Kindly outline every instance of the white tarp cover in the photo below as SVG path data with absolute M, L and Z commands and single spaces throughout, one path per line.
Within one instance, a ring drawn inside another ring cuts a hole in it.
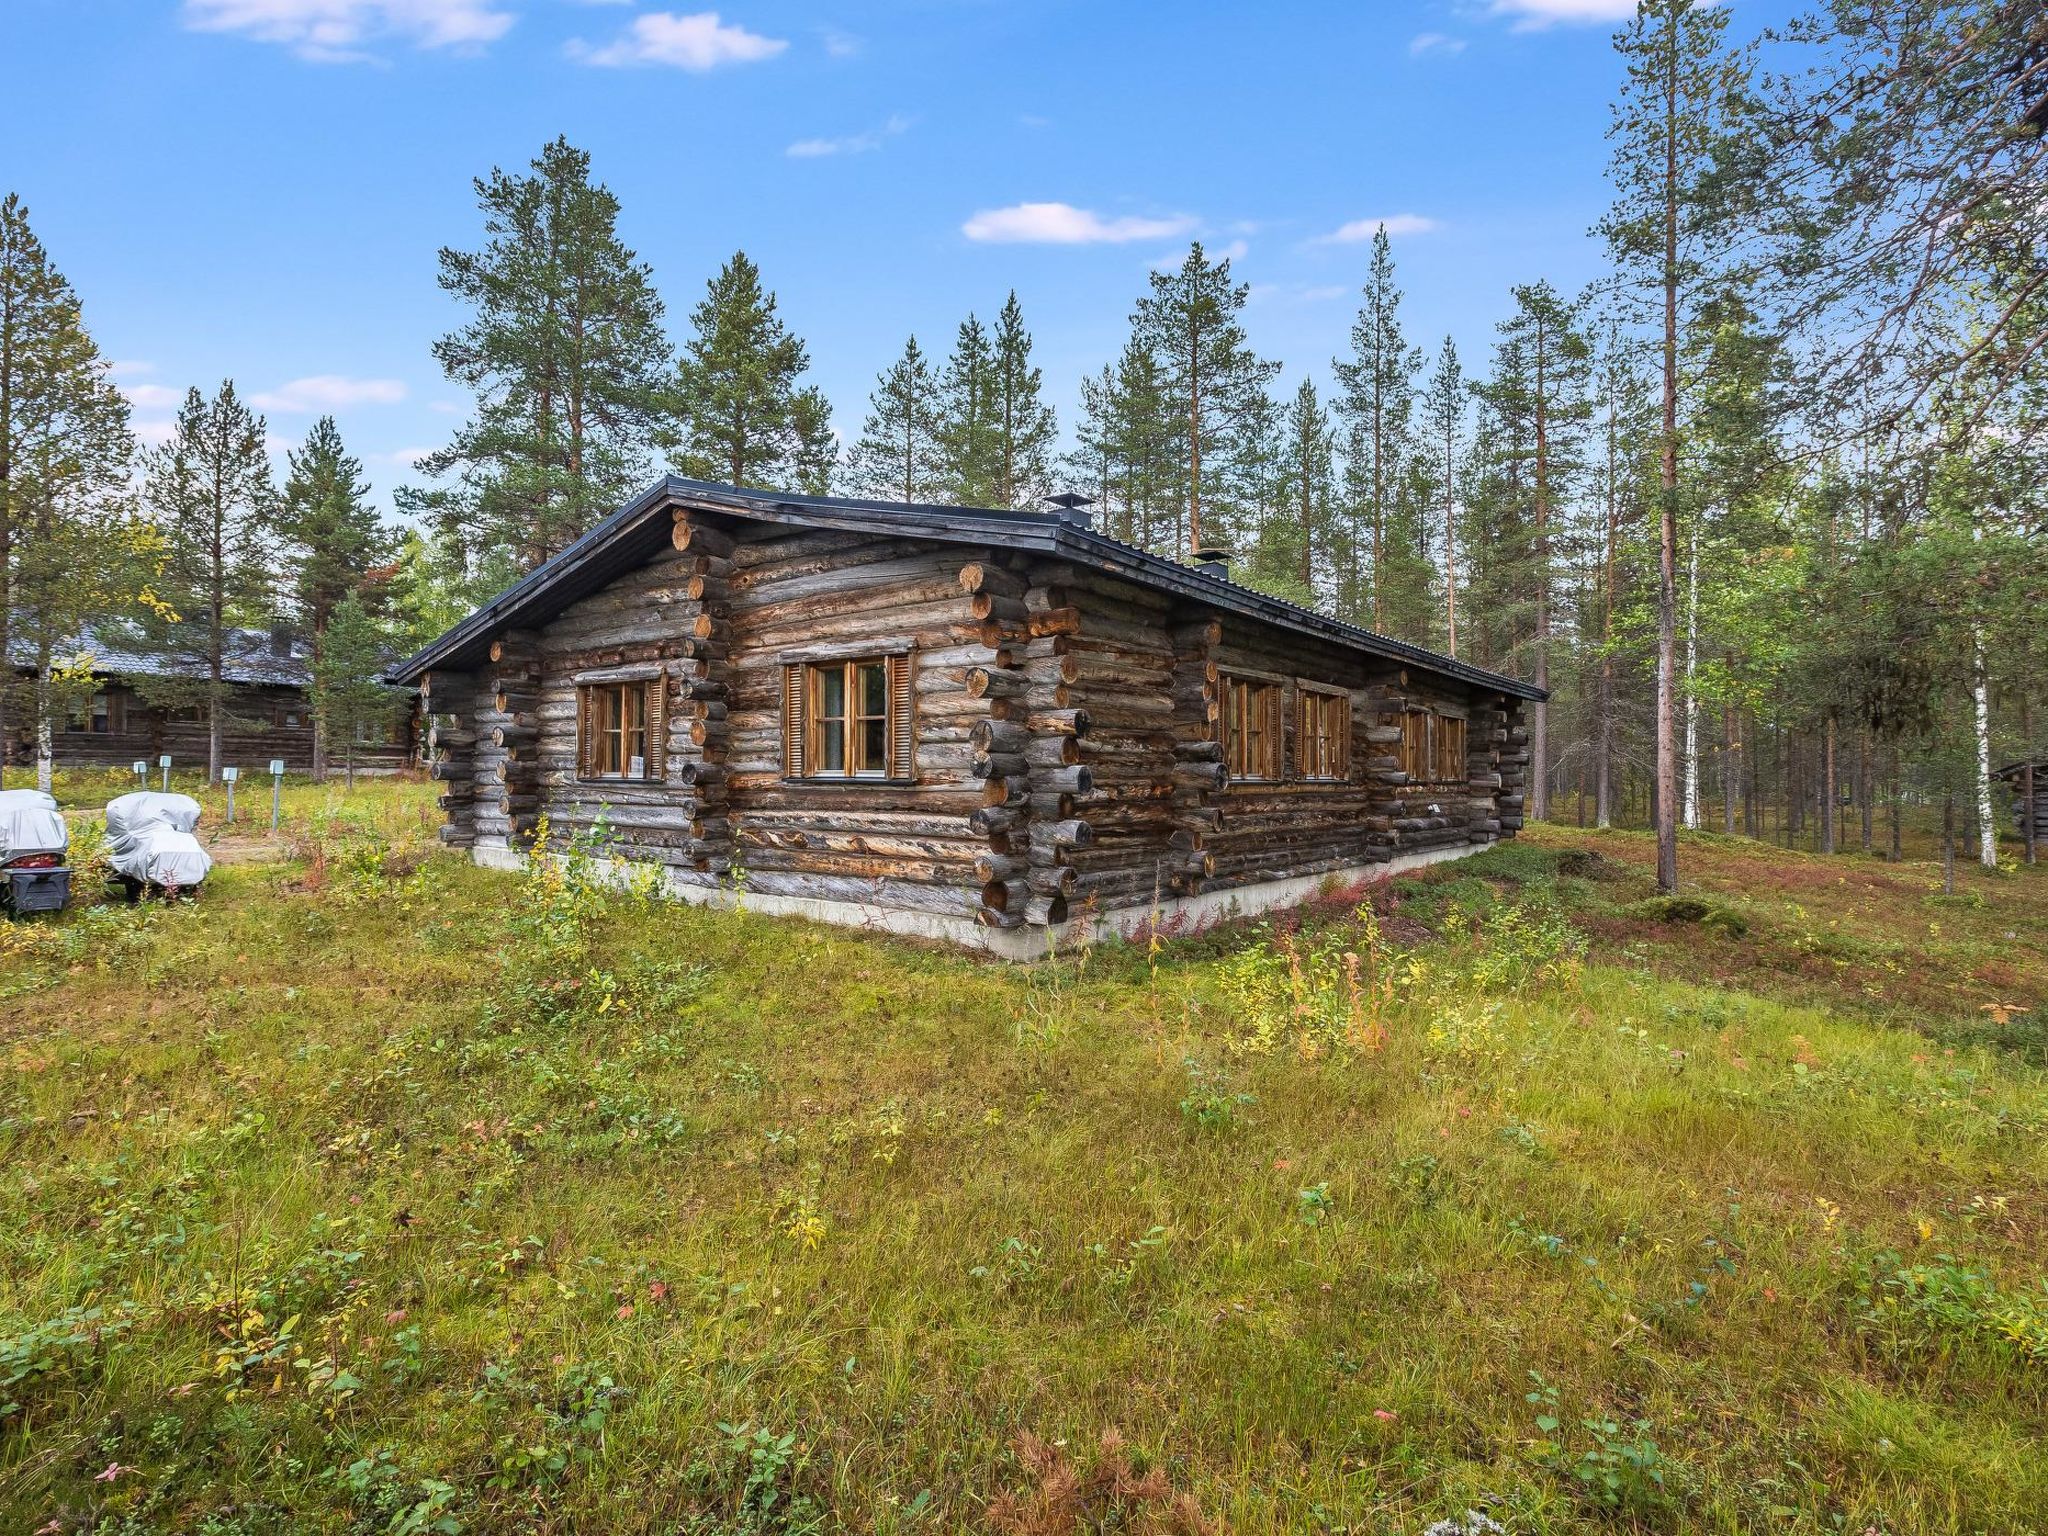
M 52 795 L 37 790 L 0 790 L 0 866 L 29 854 L 63 854 L 67 847 L 69 831 Z
M 211 867 L 212 860 L 191 834 L 202 813 L 198 803 L 189 796 L 145 791 L 121 796 L 107 804 L 105 818 L 110 862 L 119 874 L 161 886 L 193 887 L 202 881 Z

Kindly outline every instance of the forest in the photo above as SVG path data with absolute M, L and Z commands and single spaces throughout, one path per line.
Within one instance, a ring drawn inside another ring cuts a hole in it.
M 403 704 L 377 681 L 382 667 L 566 544 L 660 471 L 792 491 L 1023 508 L 1074 489 L 1117 538 L 1182 557 L 1228 549 L 1237 581 L 1545 685 L 1553 699 L 1533 720 L 1531 817 L 1660 829 L 1659 884 L 1674 889 L 1680 825 L 1828 851 L 1899 851 L 1903 821 L 1938 818 L 1947 842 L 1995 863 L 2000 808 L 1992 770 L 2036 751 L 2034 598 L 2044 578 L 2040 497 L 2048 17 L 2019 1 L 1831 0 L 1798 24 L 1741 37 L 1727 6 L 1646 0 L 1614 37 L 1623 79 L 1610 124 L 1604 277 L 1568 294 L 1535 273 L 1508 294 L 1487 356 L 1407 334 L 1394 240 L 1377 230 L 1346 348 L 1320 377 L 1285 378 L 1247 329 L 1248 286 L 1199 242 L 1135 296 L 1124 348 L 1078 384 L 1078 418 L 1057 422 L 1015 292 L 929 350 L 911 336 L 860 409 L 834 412 L 760 268 L 736 251 L 674 326 L 650 266 L 619 239 L 619 202 L 567 137 L 474 183 L 481 238 L 439 253 L 439 282 L 461 314 L 432 355 L 474 405 L 446 446 L 418 461 L 388 520 L 331 418 L 275 465 L 265 423 L 228 382 L 189 392 L 169 441 L 141 450 L 75 292 L 12 195 L 0 207 L 0 599 L 0 716 L 47 783 L 53 722 L 91 678 L 90 633 L 108 623 L 187 666 L 155 690 L 207 711 L 222 725 L 221 636 L 229 625 L 286 619 L 313 639 L 317 717 L 326 735 Z

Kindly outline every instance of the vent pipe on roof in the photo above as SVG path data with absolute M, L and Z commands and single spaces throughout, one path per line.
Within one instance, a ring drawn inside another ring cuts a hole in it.
M 1232 555 L 1228 548 L 1217 546 L 1209 546 L 1193 551 L 1192 558 L 1196 569 L 1202 573 L 1220 580 L 1229 580 Z
M 1092 504 L 1092 498 L 1073 492 L 1063 492 L 1046 496 L 1044 500 L 1055 509 L 1053 515 L 1063 522 L 1082 529 L 1093 529 L 1092 515 L 1084 509 Z

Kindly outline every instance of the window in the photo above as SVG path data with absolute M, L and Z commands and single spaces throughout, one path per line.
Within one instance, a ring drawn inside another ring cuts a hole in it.
M 94 693 L 89 700 L 79 700 L 72 703 L 67 712 L 66 729 L 75 732 L 88 732 L 94 734 L 111 734 L 114 729 L 114 716 L 111 697 L 103 691 Z
M 783 737 L 786 778 L 907 780 L 913 777 L 914 730 L 909 656 L 901 655 L 785 664 Z
M 1351 705 L 1350 695 L 1301 686 L 1297 694 L 1296 759 L 1297 776 L 1307 780 L 1340 781 L 1349 776 Z
M 1403 734 L 1400 749 L 1401 770 L 1413 781 L 1420 783 L 1463 783 L 1467 777 L 1467 722 L 1462 718 L 1443 715 L 1425 709 L 1410 709 L 1397 718 Z
M 1222 687 L 1226 770 L 1232 779 L 1276 781 L 1282 779 L 1282 689 L 1279 684 L 1235 677 L 1224 677 Z
M 666 776 L 666 681 L 658 678 L 586 684 L 579 687 L 579 777 L 586 779 L 656 780 Z

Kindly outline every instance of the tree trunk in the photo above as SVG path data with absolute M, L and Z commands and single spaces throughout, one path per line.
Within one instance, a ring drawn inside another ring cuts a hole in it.
M 1974 716 L 1974 773 L 1980 847 L 1979 862 L 1986 868 L 1997 868 L 1997 834 L 1991 789 L 1990 726 L 1987 671 L 1982 627 L 1977 625 L 1973 630 L 1973 664 L 1972 697 Z
M 46 793 L 52 792 L 54 767 L 52 710 L 53 702 L 52 670 L 46 657 L 37 671 L 35 690 L 36 787 Z
M 1891 780 L 1889 802 L 1889 842 L 1888 861 L 1894 863 L 1902 861 L 1902 786 L 1898 748 L 1894 746 L 1891 753 Z
M 1686 605 L 1686 655 L 1684 669 L 1685 713 L 1683 767 L 1684 777 L 1684 826 L 1697 831 L 1701 823 L 1699 741 L 1699 703 L 1696 690 L 1698 631 L 1698 533 L 1696 527 L 1689 542 Z
M 1870 729 L 1867 724 L 1860 728 L 1858 758 L 1858 790 L 1861 851 L 1867 855 L 1873 851 L 1874 813 L 1874 792 L 1873 743 Z
M 1678 888 L 1676 793 L 1676 530 L 1678 494 L 1677 413 L 1679 319 L 1678 59 L 1680 51 L 1674 34 L 1669 51 L 1665 91 L 1663 321 L 1658 578 L 1658 649 L 1656 699 L 1656 777 L 1658 800 L 1656 881 L 1659 892 L 1672 895 Z
M 1837 844 L 1836 828 L 1837 814 L 1836 772 L 1837 723 L 1835 715 L 1831 711 L 1824 719 L 1820 780 L 1820 825 L 1821 853 L 1831 855 L 1836 852 Z
M 1721 781 L 1723 834 L 1732 837 L 1736 830 L 1737 803 L 1741 778 L 1737 734 L 1737 715 L 1733 706 L 1724 704 L 1722 712 Z
M 1942 830 L 1942 853 L 1943 893 L 1950 896 L 1954 895 L 1955 859 L 1955 821 L 1956 799 L 1954 791 L 1952 786 L 1945 791 Z

